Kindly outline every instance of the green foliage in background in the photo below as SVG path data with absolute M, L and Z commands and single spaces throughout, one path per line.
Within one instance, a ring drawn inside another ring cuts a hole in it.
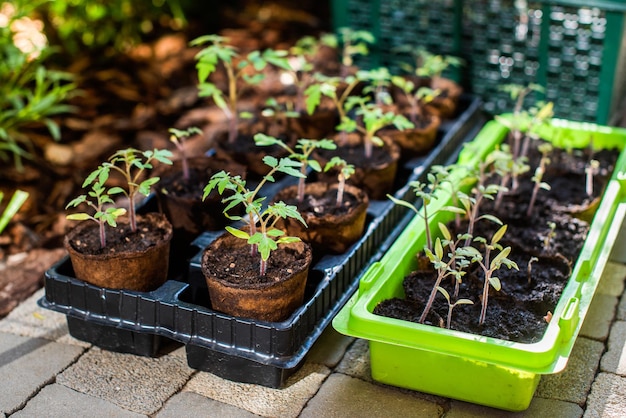
M 184 26 L 186 22 L 180 0 L 54 0 L 46 3 L 40 10 L 43 18 L 47 25 L 47 32 L 52 42 L 61 46 L 66 55 L 75 56 L 90 50 L 103 50 L 122 51 L 131 46 L 136 44 L 159 25 L 178 29 Z
M 43 22 L 34 18 L 36 9 L 46 1 L 19 0 L 0 4 L 0 159 L 12 162 L 18 169 L 22 169 L 22 158 L 32 158 L 33 145 L 24 130 L 41 124 L 46 126 L 51 136 L 58 140 L 60 136 L 59 127 L 51 117 L 72 110 L 64 102 L 75 89 L 69 74 L 49 69 L 45 64 L 54 50 L 48 46 L 46 37 L 43 33 Z

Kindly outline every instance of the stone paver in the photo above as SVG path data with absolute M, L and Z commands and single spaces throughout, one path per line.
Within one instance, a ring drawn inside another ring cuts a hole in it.
M 587 312 L 584 322 L 579 334 L 580 336 L 589 338 L 600 341 L 605 341 L 608 337 L 611 324 L 615 315 L 618 298 L 615 296 L 596 293 Z
M 11 418 L 54 417 L 80 417 L 101 418 L 146 418 L 146 415 L 140 414 L 126 410 L 110 402 L 74 391 L 64 386 L 57 384 L 53 384 L 45 387 L 21 410 L 12 415 Z
M 369 354 L 369 343 L 365 340 L 358 339 L 352 345 L 346 353 L 343 359 L 337 367 L 336 371 L 342 373 L 367 381 L 372 381 Z
M 342 359 L 347 349 L 354 340 L 354 338 L 348 337 L 338 333 L 330 325 L 322 334 L 313 346 L 307 356 L 306 361 L 313 363 L 322 364 L 330 368 L 334 368 Z
M 0 333 L 0 382 L 4 382 L 0 391 L 0 411 L 9 414 L 22 407 L 28 399 L 38 392 L 42 387 L 54 380 L 56 374 L 60 372 L 76 360 L 83 352 L 83 348 L 56 343 L 49 340 L 24 337 L 6 333 Z
M 537 398 L 535 397 L 526 411 L 510 412 L 492 408 L 454 400 L 451 404 L 450 411 L 445 414 L 445 418 L 536 418 L 540 417 L 559 418 L 580 418 L 583 414 L 583 409 L 578 405 L 573 403 L 548 399 Z
M 324 383 L 317 394 L 310 400 L 300 417 L 305 418 L 346 417 L 381 417 L 386 416 L 390 417 L 399 416 L 405 417 L 438 418 L 444 413 L 443 408 L 435 403 L 427 401 L 416 396 L 399 391 L 394 388 L 374 384 L 339 373 L 333 373 Z
M 292 417 L 297 417 L 304 406 L 317 391 L 331 371 L 322 365 L 311 363 L 305 363 L 299 371 L 287 381 L 287 386 L 282 389 L 269 388 L 257 385 L 234 382 L 218 377 L 210 373 L 202 372 L 195 375 L 184 388 L 184 390 L 191 391 L 215 400 L 226 403 L 262 416 L 287 418 Z
M 171 354 L 156 358 L 150 358 L 101 350 L 97 348 L 92 348 L 71 367 L 66 370 L 57 377 L 57 382 L 77 391 L 112 402 L 123 408 L 142 414 L 152 414 L 159 410 L 167 400 L 181 389 L 195 371 L 187 366 L 184 356 L 180 354 Z M 180 348 L 176 351 L 181 351 L 185 348 Z
M 250 418 L 259 417 L 257 415 L 233 406 L 222 403 L 192 392 L 181 392 L 168 400 L 163 409 L 156 414 L 155 418 L 195 418 L 199 417 L 212 418 Z
M 609 261 L 606 265 L 602 275 L 602 278 L 599 283 L 596 294 L 608 295 L 613 296 L 620 297 L 624 291 L 625 287 L 626 269 L 626 265 Z
M 546 375 L 542 377 L 535 394 L 536 397 L 546 398 L 571 402 L 583 406 L 585 402 L 595 376 L 597 372 L 600 360 L 605 346 L 599 342 L 584 338 L 579 338 L 575 344 L 569 359 L 567 367 L 563 372 L 551 375 Z
M 626 417 L 626 378 L 608 373 L 601 373 L 596 377 L 591 390 L 583 417 L 586 418 L 621 418 Z
M 626 342 L 626 322 L 623 321 L 619 321 L 614 323 L 611 330 L 611 334 L 608 340 L 607 347 L 607 351 L 603 356 L 601 362 L 601 370 L 604 371 L 626 376 L 626 354 L 625 350 Z
M 0 332 L 5 332 L 29 337 L 50 339 L 62 343 L 78 345 L 83 347 L 87 347 L 90 345 L 71 337 L 68 333 L 66 318 L 63 314 L 39 307 L 36 302 L 44 295 L 44 289 L 41 289 L 19 305 L 5 318 L 0 323 Z

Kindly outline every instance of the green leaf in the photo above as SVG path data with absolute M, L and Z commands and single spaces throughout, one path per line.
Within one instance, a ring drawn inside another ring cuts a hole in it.
M 66 216 L 66 219 L 71 220 L 77 220 L 81 221 L 84 220 L 93 219 L 91 216 L 85 213 L 77 213 L 75 214 L 70 214 Z
M 501 289 L 501 285 L 500 281 L 498 277 L 490 277 L 489 279 L 489 283 L 496 291 L 500 291 Z
M 226 226 L 225 229 L 235 237 L 243 239 L 248 240 L 251 238 L 249 234 L 248 233 L 244 231 L 230 226 Z
M 506 232 L 507 228 L 507 225 L 502 225 L 494 234 L 491 240 L 491 243 L 492 245 L 498 243 L 502 238 Z

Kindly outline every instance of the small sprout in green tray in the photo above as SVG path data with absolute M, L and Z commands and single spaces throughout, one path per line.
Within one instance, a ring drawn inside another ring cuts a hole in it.
M 585 169 L 586 179 L 586 193 L 589 198 L 593 197 L 593 177 L 598 173 L 600 166 L 599 160 L 592 159 L 586 167 Z
M 534 176 L 532 177 L 532 181 L 535 183 L 533 189 L 529 205 L 526 214 L 527 216 L 531 216 L 535 201 L 538 193 L 540 189 L 550 190 L 550 185 L 546 182 L 542 181 L 547 165 L 550 163 L 549 154 L 552 150 L 552 145 L 548 143 L 544 143 L 539 146 L 539 150 L 542 155 L 539 165 L 536 169 Z
M 213 175 L 204 189 L 203 200 L 207 197 L 213 189 L 217 188 L 219 194 L 223 195 L 226 190 L 233 193 L 222 200 L 227 204 L 223 212 L 230 220 L 237 221 L 242 220 L 248 225 L 248 231 L 229 226 L 225 229 L 234 236 L 246 240 L 250 247 L 251 255 L 255 256 L 260 253 L 261 260 L 259 267 L 259 276 L 266 276 L 267 264 L 271 251 L 276 250 L 279 244 L 296 242 L 301 240 L 296 237 L 285 236 L 285 232 L 275 227 L 276 222 L 280 219 L 289 217 L 297 220 L 306 225 L 296 206 L 288 205 L 281 201 L 264 207 L 263 203 L 266 197 L 258 197 L 259 192 L 265 183 L 274 181 L 273 174 L 280 172 L 300 178 L 304 175 L 298 170 L 303 163 L 286 158 L 277 159 L 271 156 L 267 156 L 262 160 L 271 168 L 254 189 L 248 188 L 245 180 L 240 177 L 221 171 Z M 247 216 L 229 215 L 227 211 L 240 204 L 244 205 Z
M 445 289 L 438 285 L 437 289 L 444 297 L 448 304 L 448 313 L 446 323 L 446 328 L 449 329 L 451 328 L 451 321 L 453 310 L 457 305 L 469 304 L 473 304 L 473 301 L 469 299 L 459 299 L 452 303 L 451 298 L 449 294 Z
M 428 207 L 432 201 L 438 198 L 436 194 L 446 179 L 448 174 L 441 166 L 434 166 L 427 175 L 428 183 L 423 183 L 418 180 L 410 182 L 409 185 L 413 190 L 415 194 L 422 201 L 421 212 L 414 204 L 402 199 L 395 198 L 394 196 L 388 194 L 387 197 L 394 203 L 405 207 L 413 211 L 424 220 L 426 236 L 426 245 L 431 251 L 433 247 L 429 222 L 430 218 L 432 214 L 428 214 Z
M 337 156 L 335 156 L 325 165 L 324 170 L 326 172 L 333 168 L 339 168 L 338 181 L 337 195 L 336 202 L 336 207 L 342 206 L 345 187 L 346 181 L 354 174 L 355 170 L 354 165 L 348 163 L 343 159 Z
M 503 248 L 499 243 L 506 231 L 508 225 L 503 225 L 493 235 L 489 244 L 486 239 L 482 237 L 477 237 L 473 240 L 482 243 L 485 247 L 484 257 L 476 248 L 470 246 L 465 248 L 470 251 L 472 261 L 479 264 L 484 274 L 484 281 L 481 302 L 481 311 L 479 321 L 479 325 L 483 324 L 485 320 L 490 286 L 498 292 L 501 288 L 501 284 L 499 278 L 493 275 L 502 265 L 519 270 L 517 264 L 513 261 L 507 258 L 511 251 L 511 247 L 507 247 Z M 492 252 L 497 250 L 499 253 L 495 257 L 491 258 Z

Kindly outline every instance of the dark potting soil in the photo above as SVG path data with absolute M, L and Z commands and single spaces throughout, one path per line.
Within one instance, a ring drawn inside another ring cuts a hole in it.
M 203 191 L 210 177 L 210 173 L 208 171 L 190 167 L 189 172 L 189 178 L 185 181 L 180 174 L 180 176 L 176 176 L 162 177 L 157 186 L 161 190 L 166 191 L 166 193 L 183 198 L 189 198 L 196 199 L 203 195 Z
M 220 247 L 219 251 L 211 251 L 203 263 L 210 274 L 223 280 L 236 284 L 249 284 L 275 282 L 279 281 L 296 271 L 300 270 L 307 264 L 303 256 L 294 249 L 286 246 L 280 246 L 272 252 L 267 262 L 267 270 L 264 276 L 259 275 L 260 259 L 260 254 L 250 255 L 250 246 L 245 245 L 236 247 L 226 246 Z
M 355 207 L 358 206 L 359 202 L 355 196 L 348 192 L 344 192 L 342 205 L 336 206 L 337 194 L 336 190 L 328 190 L 322 196 L 310 195 L 305 195 L 303 202 L 298 202 L 296 198 L 290 198 L 285 200 L 284 203 L 296 206 L 299 212 L 313 215 L 320 218 L 329 215 L 333 215 L 338 216 L 346 214 Z
M 365 150 L 363 144 L 358 144 L 356 145 L 348 145 L 338 146 L 336 150 L 321 150 L 319 154 L 323 157 L 324 160 L 329 160 L 334 156 L 338 156 L 343 159 L 349 164 L 364 168 L 369 167 L 378 167 L 393 162 L 387 149 L 383 147 L 374 146 L 371 157 L 365 157 Z
M 519 270 L 502 267 L 493 274 L 501 280 L 501 291 L 496 291 L 490 286 L 485 323 L 479 325 L 484 273 L 475 265 L 465 274 L 459 287 L 458 298 L 470 299 L 474 304 L 461 304 L 454 307 L 451 319 L 451 329 L 523 343 L 532 343 L 541 339 L 588 233 L 589 223 L 578 218 L 580 208 L 595 204 L 613 170 L 618 153 L 614 151 L 599 151 L 592 156 L 600 162 L 600 171 L 594 178 L 593 196 L 587 196 L 585 184 L 585 168 L 591 157 L 584 151 L 567 151 L 555 149 L 543 180 L 552 186 L 550 191 L 540 190 L 530 217 L 525 216 L 534 184 L 530 179 L 537 165 L 537 153 L 532 153 L 530 160 L 531 169 L 521 180 L 518 192 L 507 194 L 498 210 L 494 210 L 494 201 L 487 200 L 481 208 L 481 213 L 495 214 L 508 228 L 500 244 L 504 247 L 512 247 L 508 258 L 516 262 Z M 373 311 L 378 315 L 418 322 L 435 281 L 433 272 L 412 272 L 405 279 L 403 285 L 406 298 L 395 298 L 381 302 Z M 440 327 L 446 327 L 449 306 L 443 295 L 438 293 L 424 323 Z M 485 219 L 476 224 L 475 235 L 490 239 L 500 226 Z M 452 302 L 458 299 L 453 296 L 455 286 L 450 277 L 440 284 L 452 297 Z M 448 226 L 453 236 L 468 229 L 465 221 L 457 229 L 452 221 Z
M 169 231 L 159 228 L 155 228 L 153 224 L 138 219 L 137 226 L 137 230 L 133 233 L 129 224 L 118 222 L 117 227 L 105 226 L 106 236 L 106 248 L 101 248 L 99 232 L 99 227 L 94 221 L 92 227 L 87 229 L 75 237 L 70 242 L 74 249 L 84 254 L 96 255 L 144 251 L 162 241 Z

